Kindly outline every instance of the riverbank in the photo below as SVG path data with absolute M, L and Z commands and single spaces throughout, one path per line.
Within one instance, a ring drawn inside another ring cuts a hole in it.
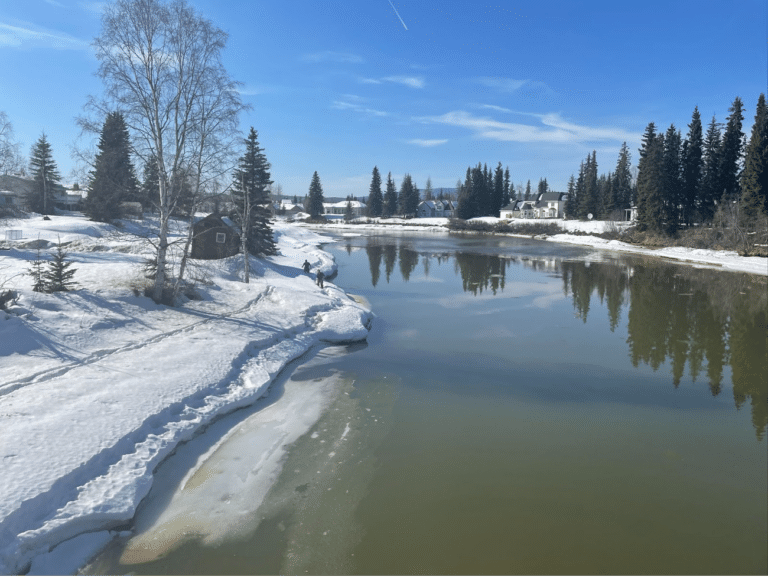
M 152 250 L 143 238 L 143 225 L 127 222 L 121 230 L 77 216 L 54 216 L 48 221 L 29 219 L 5 223 L 6 228 L 23 231 L 0 255 L 0 284 L 17 292 L 18 299 L 0 314 L 0 412 L 3 422 L 0 450 L 3 468 L 0 489 L 0 573 L 73 573 L 127 524 L 152 485 L 155 468 L 179 446 L 225 414 L 257 402 L 288 363 L 320 345 L 366 340 L 372 313 L 330 282 L 322 290 L 313 282 L 316 269 L 331 276 L 337 268 L 331 256 L 317 247 L 325 239 L 312 231 L 280 223 L 274 225 L 278 256 L 251 260 L 251 283 L 241 281 L 242 256 L 214 261 L 194 261 L 189 277 L 195 279 L 194 298 L 175 308 L 158 305 L 140 294 L 143 263 Z M 27 269 L 39 253 L 45 259 L 52 243 L 65 242 L 79 290 L 52 294 L 34 293 Z M 310 260 L 313 276 L 302 273 L 303 260 Z
M 545 241 L 586 246 L 598 249 L 622 252 L 675 260 L 695 266 L 701 266 L 768 276 L 768 259 L 760 257 L 742 257 L 735 251 L 726 251 L 680 247 L 647 248 L 616 240 L 607 240 L 595 235 L 605 232 L 618 224 L 607 221 L 591 221 L 587 222 L 557 220 L 552 222 L 563 230 L 561 234 L 547 235 L 540 235 L 462 231 L 461 234 L 496 234 L 507 236 L 525 238 L 534 238 Z M 448 228 L 449 219 L 444 218 L 392 219 L 360 219 L 355 223 L 334 222 L 324 225 L 301 225 L 316 230 L 331 229 L 365 231 L 439 232 L 445 233 L 450 232 Z M 492 217 L 482 217 L 469 222 L 499 223 L 500 219 Z

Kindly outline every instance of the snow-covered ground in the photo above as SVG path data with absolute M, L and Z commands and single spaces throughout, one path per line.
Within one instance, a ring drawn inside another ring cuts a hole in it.
M 678 247 L 668 247 L 657 249 L 652 249 L 614 240 L 610 241 L 593 235 L 605 232 L 614 226 L 621 227 L 628 223 L 604 221 L 575 221 L 567 220 L 537 221 L 527 220 L 520 223 L 554 223 L 564 230 L 563 234 L 543 235 L 535 237 L 544 240 L 561 243 L 576 244 L 593 248 L 638 254 L 676 260 L 697 266 L 712 267 L 768 276 L 768 259 L 759 257 L 741 257 L 734 251 L 724 251 Z M 354 224 L 339 222 L 323 225 L 309 225 L 318 230 L 326 229 L 365 230 L 390 230 L 414 232 L 419 231 L 447 231 L 448 218 L 382 219 L 360 219 Z M 501 220 L 494 217 L 481 217 L 470 220 L 494 224 Z M 572 232 L 587 233 L 588 236 L 567 234 Z
M 122 231 L 75 216 L 55 216 L 49 221 L 37 218 L 0 222 L 0 242 L 8 229 L 21 231 L 21 238 L 3 243 L 11 249 L 0 251 L 0 290 L 13 288 L 20 296 L 7 314 L 0 311 L 0 446 L 0 574 L 23 572 L 42 573 L 74 571 L 113 536 L 109 530 L 129 521 L 153 482 L 153 469 L 179 445 L 219 417 L 258 400 L 285 366 L 319 344 L 365 340 L 372 313 L 328 281 L 322 290 L 313 281 L 318 268 L 331 275 L 337 265 L 317 245 L 325 239 L 312 231 L 280 223 L 274 224 L 279 255 L 263 260 L 252 259 L 250 284 L 241 282 L 242 256 L 215 261 L 195 261 L 189 276 L 195 277 L 200 298 L 173 309 L 134 294 L 149 247 L 135 235 L 142 229 L 131 222 Z M 45 295 L 31 291 L 32 278 L 25 274 L 40 245 L 42 257 L 48 257 L 49 243 L 66 242 L 79 290 Z M 311 277 L 300 269 L 305 258 L 313 265 Z M 284 426 L 310 427 L 300 419 Z

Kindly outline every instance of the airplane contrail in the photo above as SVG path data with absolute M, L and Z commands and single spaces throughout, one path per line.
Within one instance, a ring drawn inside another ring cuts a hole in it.
M 396 14 L 400 20 L 405 29 L 408 30 L 403 20 L 394 6 L 391 0 L 389 0 L 389 2 Z

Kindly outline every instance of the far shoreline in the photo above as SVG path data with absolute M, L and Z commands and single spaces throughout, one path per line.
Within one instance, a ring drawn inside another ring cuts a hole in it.
M 519 234 L 504 232 L 465 230 L 459 231 L 448 230 L 448 218 L 428 218 L 426 219 L 395 219 L 391 222 L 353 222 L 333 221 L 326 223 L 307 223 L 298 221 L 293 224 L 318 231 L 327 230 L 356 230 L 365 235 L 365 231 L 390 232 L 413 232 L 500 236 L 539 240 L 659 258 L 693 266 L 759 275 L 768 277 L 768 259 L 761 257 L 744 257 L 733 251 L 727 251 L 711 249 L 698 249 L 675 246 L 656 248 L 634 245 L 616 240 L 607 240 L 591 233 L 572 234 L 568 231 L 553 235 L 541 234 Z M 592 221 L 585 224 L 594 229 L 599 226 L 608 226 L 608 221 Z M 576 224 L 574 232 L 580 229 L 580 221 L 564 221 L 558 220 L 551 223 L 556 224 L 567 222 Z M 481 219 L 473 219 L 480 222 L 499 222 L 498 218 L 486 217 Z M 414 221 L 423 220 L 425 224 L 411 224 Z

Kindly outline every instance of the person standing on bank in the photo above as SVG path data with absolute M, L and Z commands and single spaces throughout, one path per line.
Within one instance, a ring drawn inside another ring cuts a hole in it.
M 319 269 L 316 276 L 317 280 L 317 283 L 320 288 L 324 288 L 324 284 L 323 283 L 325 274 L 320 270 Z
M 309 274 L 311 266 L 307 259 L 305 260 L 302 266 L 303 269 L 306 274 Z

